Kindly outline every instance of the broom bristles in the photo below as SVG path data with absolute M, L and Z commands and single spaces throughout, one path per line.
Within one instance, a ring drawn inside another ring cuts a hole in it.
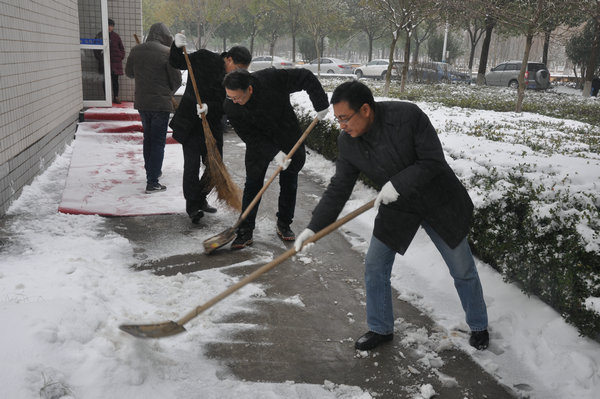
M 220 153 L 217 148 L 216 142 L 208 125 L 203 118 L 203 126 L 207 150 L 208 168 L 209 177 L 212 185 L 216 189 L 218 198 L 226 202 L 232 208 L 241 212 L 242 204 L 241 198 L 242 194 L 240 189 L 233 181 L 224 164 Z

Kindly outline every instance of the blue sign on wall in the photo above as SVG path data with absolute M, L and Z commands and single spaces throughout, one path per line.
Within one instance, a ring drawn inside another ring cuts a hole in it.
M 103 39 L 101 38 L 80 38 L 80 44 L 85 44 L 102 45 L 103 43 Z

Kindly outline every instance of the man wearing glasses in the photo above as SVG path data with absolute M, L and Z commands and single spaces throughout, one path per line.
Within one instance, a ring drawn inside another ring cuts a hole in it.
M 208 174 L 207 150 L 201 118 L 206 117 L 221 154 L 223 147 L 223 102 L 225 98 L 225 92 L 221 83 L 226 73 L 239 68 L 247 69 L 251 61 L 251 54 L 245 47 L 235 46 L 228 51 L 219 55 L 203 48 L 188 55 L 202 103 L 202 108 L 198 105 L 189 74 L 184 95 L 169 125 L 173 130 L 173 138 L 182 144 L 184 158 L 183 181 L 183 193 L 186 200 L 186 211 L 193 223 L 197 225 L 205 212 L 212 213 L 216 212 L 215 208 L 209 205 L 206 199 L 213 187 Z M 182 70 L 187 70 L 187 65 L 183 52 L 182 47 L 186 45 L 186 38 L 183 33 L 177 33 L 171 47 L 169 61 L 172 67 Z M 200 173 L 201 162 L 206 166 L 201 178 Z
M 351 194 L 360 172 L 382 187 L 375 201 L 377 212 L 373 233 L 365 261 L 365 277 L 368 332 L 354 342 L 357 350 L 370 350 L 382 343 L 393 339 L 394 321 L 390 276 L 396 253 L 404 254 L 420 226 L 424 228 L 447 264 L 471 330 L 470 345 L 481 350 L 487 348 L 489 341 L 487 312 L 480 281 L 467 240 L 472 218 L 473 205 L 468 193 L 445 160 L 441 144 L 429 118 L 414 104 L 399 101 L 375 102 L 369 88 L 358 81 L 344 83 L 336 88 L 331 99 L 335 116 L 343 130 L 338 139 L 338 155 L 335 174 L 314 211 L 309 226 L 296 238 L 295 249 L 300 252 L 304 242 L 318 231 L 335 221 Z
M 290 226 L 294 216 L 297 189 L 298 175 L 305 162 L 305 150 L 304 145 L 298 148 L 290 160 L 283 162 L 287 154 L 302 135 L 301 127 L 288 97 L 291 93 L 304 90 L 309 96 L 319 119 L 323 119 L 327 114 L 329 107 L 327 96 L 318 80 L 311 71 L 304 69 L 281 69 L 267 68 L 251 74 L 245 70 L 236 70 L 226 75 L 224 82 L 227 98 L 224 108 L 230 123 L 238 135 L 246 144 L 245 160 L 246 176 L 242 204 L 242 212 L 246 209 L 262 188 L 269 163 L 274 159 L 283 169 L 279 175 L 280 191 L 278 205 L 276 232 L 282 240 L 293 241 L 296 237 Z M 238 228 L 236 238 L 232 244 L 232 249 L 240 249 L 252 244 L 259 201 Z

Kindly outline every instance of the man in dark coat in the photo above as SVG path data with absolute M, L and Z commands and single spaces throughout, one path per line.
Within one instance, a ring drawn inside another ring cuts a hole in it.
M 375 201 L 378 211 L 370 244 L 365 261 L 365 280 L 367 300 L 367 323 L 370 330 L 355 342 L 356 349 L 367 350 L 392 339 L 394 322 L 390 276 L 396 253 L 404 254 L 420 226 L 426 231 L 440 252 L 450 271 L 471 331 L 470 344 L 478 349 L 485 349 L 489 343 L 487 311 L 478 274 L 467 240 L 467 235 L 472 219 L 473 205 L 466 190 L 445 160 L 441 144 L 429 119 L 416 105 L 400 101 L 375 103 L 371 91 L 362 83 L 354 81 L 342 84 L 334 91 L 331 100 L 336 118 L 343 130 L 338 137 L 338 155 L 335 174 L 314 211 L 309 226 L 296 238 L 295 247 L 299 252 L 307 239 L 336 219 L 350 196 L 357 178 L 361 172 L 382 188 Z
M 251 74 L 246 71 L 234 71 L 225 77 L 224 84 L 227 95 L 225 110 L 230 123 L 246 145 L 245 159 L 246 175 L 242 204 L 243 212 L 262 188 L 269 163 L 274 159 L 285 169 L 279 175 L 280 189 L 277 217 L 277 233 L 284 240 L 295 240 L 295 235 L 290 227 L 294 216 L 298 175 L 305 162 L 305 150 L 302 144 L 289 161 L 284 162 L 287 154 L 302 135 L 301 127 L 289 99 L 290 93 L 306 90 L 320 119 L 324 118 L 329 109 L 328 98 L 320 83 L 313 73 L 305 69 L 283 69 L 267 68 Z M 231 248 L 239 249 L 252 244 L 253 233 L 259 201 L 239 227 Z
M 172 96 L 182 83 L 181 72 L 169 65 L 170 47 L 173 39 L 167 27 L 162 23 L 155 23 L 150 28 L 145 43 L 135 46 L 131 51 L 127 59 L 125 71 L 128 77 L 135 79 L 135 98 L 134 107 L 140 114 L 144 132 L 143 150 L 146 174 L 146 194 L 166 190 L 166 187 L 159 183 L 159 178 L 162 173 L 162 168 L 167 131 L 170 114 L 173 110 Z
M 189 74 L 183 96 L 175 114 L 170 123 L 173 133 L 173 137 L 182 144 L 184 159 L 183 184 L 183 193 L 186 200 L 186 211 L 193 223 L 198 223 L 204 212 L 215 213 L 216 209 L 208 204 L 206 198 L 213 186 L 208 173 L 207 151 L 201 118 L 206 117 L 211 130 L 221 154 L 223 146 L 223 103 L 225 99 L 225 92 L 222 83 L 226 73 L 239 68 L 247 69 L 251 61 L 251 54 L 245 47 L 234 46 L 230 50 L 219 55 L 208 50 L 202 49 L 190 54 L 189 58 L 203 107 L 199 107 Z M 170 51 L 170 63 L 173 67 L 183 70 L 188 70 L 182 48 L 186 43 L 186 37 L 181 33 L 177 33 Z M 206 166 L 200 179 L 201 162 Z

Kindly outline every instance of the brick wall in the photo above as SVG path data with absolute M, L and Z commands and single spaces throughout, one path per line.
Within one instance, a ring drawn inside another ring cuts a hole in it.
M 73 138 L 79 111 L 82 107 L 82 96 L 78 14 L 77 0 L 56 0 L 49 2 L 42 0 L 0 0 L 0 109 L 0 216 L 5 213 L 11 201 L 19 195 L 24 185 L 28 183 L 55 158 L 56 154 L 64 152 L 64 145 Z
M 24 186 L 28 184 L 56 158 L 73 139 L 79 114 L 83 107 L 82 66 L 86 51 L 80 50 L 80 20 L 79 10 L 89 4 L 95 4 L 99 12 L 98 0 L 0 0 L 0 216 L 5 214 L 11 202 L 19 196 Z M 135 43 L 133 32 L 141 36 L 142 30 L 141 0 L 107 0 L 109 17 L 116 21 L 115 30 L 121 35 L 126 51 L 126 57 Z M 133 81 L 122 75 L 120 98 L 133 101 L 134 92 Z

